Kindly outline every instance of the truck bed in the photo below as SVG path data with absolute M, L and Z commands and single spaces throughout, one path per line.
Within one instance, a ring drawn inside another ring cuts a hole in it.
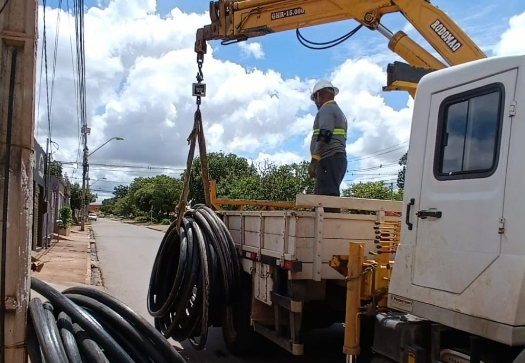
M 300 266 L 300 270 L 291 268 L 290 279 L 337 280 L 344 280 L 343 276 L 331 268 L 328 263 L 334 255 L 347 255 L 349 242 L 358 242 L 365 243 L 365 252 L 375 251 L 375 227 L 378 221 L 400 221 L 401 202 L 317 196 L 297 196 L 296 205 L 312 207 L 313 211 L 286 210 L 282 211 L 222 211 L 223 219 L 243 257 L 280 266 Z M 346 209 L 352 211 L 347 213 L 324 213 L 325 207 Z

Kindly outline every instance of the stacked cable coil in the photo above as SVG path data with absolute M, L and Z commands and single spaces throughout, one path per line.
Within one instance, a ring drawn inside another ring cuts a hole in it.
M 239 301 L 240 271 L 239 258 L 232 238 L 227 228 L 219 217 L 209 207 L 198 205 L 184 214 L 179 231 L 176 222 L 172 224 L 164 236 L 156 257 L 151 276 L 148 297 L 148 311 L 154 318 L 156 328 L 165 336 L 180 341 L 188 339 L 195 349 L 201 350 L 205 347 L 209 327 L 222 325 L 223 331 L 227 330 L 230 337 L 235 333 L 235 328 L 239 321 L 232 312 Z
M 142 317 L 115 298 L 99 290 L 82 287 L 70 288 L 61 293 L 38 279 L 31 278 L 31 288 L 46 298 L 48 302 L 44 303 L 38 298 L 33 298 L 30 302 L 28 322 L 27 345 L 29 356 L 32 363 L 48 362 L 57 363 L 107 362 L 124 363 L 139 362 L 147 363 L 186 362 L 170 343 L 152 326 Z

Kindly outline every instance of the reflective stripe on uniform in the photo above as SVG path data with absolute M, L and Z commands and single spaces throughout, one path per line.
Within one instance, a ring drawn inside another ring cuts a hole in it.
M 346 138 L 346 130 L 337 128 L 333 130 L 332 135 L 337 135 L 342 136 Z M 314 129 L 313 134 L 314 136 L 319 135 L 320 131 L 320 129 Z

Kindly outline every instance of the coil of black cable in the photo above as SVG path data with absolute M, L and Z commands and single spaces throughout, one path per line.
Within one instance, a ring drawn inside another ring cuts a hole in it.
M 50 301 L 43 304 L 39 298 L 33 298 L 30 303 L 28 325 L 28 352 L 32 362 L 98 362 L 102 363 L 113 362 L 129 362 L 162 363 L 169 362 L 182 363 L 186 362 L 167 340 L 143 318 L 115 298 L 101 291 L 83 287 L 72 288 L 61 293 L 45 283 L 33 277 L 30 282 L 33 289 Z
M 185 213 L 180 230 L 177 230 L 176 222 L 171 225 L 165 235 L 158 250 L 151 275 L 148 296 L 148 311 L 154 318 L 156 328 L 165 336 L 180 341 L 188 339 L 194 348 L 199 350 L 205 347 L 208 334 L 208 328 L 213 325 L 224 325 L 225 317 L 233 318 L 231 314 L 226 314 L 239 302 L 241 271 L 239 257 L 233 240 L 227 228 L 214 211 L 203 205 L 197 205 Z M 230 320 L 227 326 L 236 326 Z

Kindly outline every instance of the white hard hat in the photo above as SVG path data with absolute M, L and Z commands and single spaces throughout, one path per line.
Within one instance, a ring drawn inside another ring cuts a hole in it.
M 332 88 L 334 91 L 334 95 L 336 95 L 339 93 L 339 89 L 338 88 L 333 86 L 331 82 L 326 80 L 319 80 L 315 85 L 312 91 L 311 97 L 313 98 L 314 95 L 320 90 L 326 88 Z

